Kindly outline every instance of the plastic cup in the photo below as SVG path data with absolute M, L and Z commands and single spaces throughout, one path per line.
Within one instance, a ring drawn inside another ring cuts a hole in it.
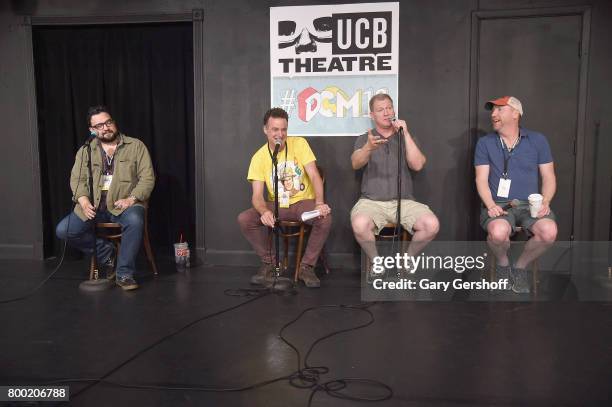
M 532 194 L 528 196 L 528 197 L 530 212 L 530 214 L 532 218 L 536 218 L 542 206 L 543 198 L 544 197 L 540 194 Z
M 183 271 L 190 266 L 190 252 L 189 247 L 187 242 L 180 243 L 175 243 L 174 246 L 175 262 L 177 270 Z

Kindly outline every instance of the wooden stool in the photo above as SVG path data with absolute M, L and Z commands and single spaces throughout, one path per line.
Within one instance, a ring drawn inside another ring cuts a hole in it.
M 120 223 L 110 222 L 101 222 L 95 224 L 96 237 L 108 239 L 114 244 L 116 250 L 115 255 L 115 262 L 114 266 L 116 269 L 116 260 L 119 254 L 122 235 L 122 228 Z M 154 275 L 157 276 L 158 272 L 149 238 L 148 223 L 148 204 L 145 202 L 144 219 L 143 242 L 146 255 Z M 94 279 L 94 260 L 92 255 L 90 266 L 90 280 Z
M 381 229 L 379 233 L 376 237 L 377 240 L 391 240 L 396 239 L 399 237 L 401 241 L 410 241 L 412 237 L 402 226 L 401 229 L 401 233 L 400 237 L 396 232 L 396 223 L 387 223 Z M 391 234 L 385 233 L 386 234 L 381 233 L 386 230 L 392 230 Z
M 282 264 L 285 271 L 288 267 L 288 260 L 289 238 L 297 237 L 298 239 L 296 246 L 296 261 L 295 266 L 294 281 L 297 282 L 299 275 L 299 267 L 301 262 L 304 245 L 304 239 L 307 233 L 310 232 L 311 226 L 301 221 L 279 221 L 280 226 L 279 235 L 284 240 L 284 255 Z M 325 270 L 326 274 L 329 274 L 330 272 L 325 252 L 325 248 L 323 247 L 319 256 Z
M 376 240 L 381 240 L 385 241 L 397 239 L 402 243 L 402 252 L 406 243 L 411 241 L 412 235 L 408 231 L 401 227 L 401 233 L 398 234 L 396 228 L 396 223 L 387 223 L 380 230 L 378 235 L 374 235 Z M 366 254 L 366 273 L 370 273 L 370 269 L 372 260 Z
M 288 266 L 288 252 L 289 238 L 294 237 L 298 238 L 296 249 L 296 263 L 294 277 L 294 281 L 297 282 L 299 275 L 299 267 L 301 262 L 302 254 L 304 247 L 304 238 L 306 233 L 310 232 L 311 226 L 301 221 L 280 221 L 279 223 L 281 228 L 279 234 L 284 240 L 284 249 L 283 268 L 286 270 Z M 327 275 L 330 272 L 325 251 L 325 247 L 324 245 L 319 256 Z M 316 165 L 317 170 L 325 188 L 325 171 L 321 166 Z

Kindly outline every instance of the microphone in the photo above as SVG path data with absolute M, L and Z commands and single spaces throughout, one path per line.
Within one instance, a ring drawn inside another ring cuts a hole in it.
M 514 199 L 502 207 L 502 210 L 506 211 L 506 210 L 517 207 L 520 205 L 520 201 L 518 199 Z
M 83 144 L 83 147 L 87 146 L 87 145 L 91 140 L 92 139 L 96 137 L 97 135 L 94 131 L 90 131 L 89 135 L 88 136 L 85 140 Z
M 275 146 L 273 154 L 273 159 L 275 160 L 280 148 L 281 144 L 281 140 L 277 138 L 275 140 Z
M 392 123 L 394 123 L 398 120 L 397 119 L 396 117 L 392 117 L 391 119 Z M 399 128 L 399 129 L 403 129 L 400 125 Z

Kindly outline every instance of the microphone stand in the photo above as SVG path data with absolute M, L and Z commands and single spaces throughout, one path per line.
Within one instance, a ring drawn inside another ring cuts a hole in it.
M 91 263 L 93 267 L 93 279 L 86 280 L 79 284 L 79 288 L 84 291 L 94 292 L 97 291 L 103 291 L 110 288 L 112 286 L 112 282 L 105 278 L 100 280 L 99 275 L 99 267 L 97 259 L 97 245 L 96 222 L 95 218 L 91 220 L 92 226 L 93 239 Z M 91 137 L 89 137 L 83 147 L 87 149 L 88 163 L 88 182 L 90 203 L 94 203 L 93 179 L 91 145 Z
M 280 144 L 276 144 L 272 160 L 273 160 L 274 174 L 274 219 L 275 221 L 273 231 L 274 235 L 275 247 L 275 264 L 274 262 L 275 278 L 277 278 L 280 274 L 280 264 L 279 247 L 280 243 L 279 228 L 279 207 L 278 184 L 278 162 L 277 157 L 280 146 Z
M 274 235 L 275 249 L 274 279 L 270 287 L 272 292 L 293 292 L 293 282 L 289 279 L 284 277 L 280 277 L 281 266 L 280 263 L 280 234 L 279 205 L 278 182 L 278 162 L 277 158 L 281 143 L 276 143 L 272 158 L 274 175 L 273 179 L 274 185 L 274 219 L 275 221 L 273 231 Z
M 396 226 L 394 231 L 394 235 L 399 239 L 399 248 L 403 251 L 404 242 L 402 241 L 401 234 L 402 227 L 401 222 L 401 182 L 402 158 L 404 154 L 403 149 L 403 129 L 400 125 L 398 132 L 398 154 L 397 161 L 398 165 L 397 184 L 397 198 L 396 221 Z M 396 270 L 396 275 L 400 277 L 399 269 Z

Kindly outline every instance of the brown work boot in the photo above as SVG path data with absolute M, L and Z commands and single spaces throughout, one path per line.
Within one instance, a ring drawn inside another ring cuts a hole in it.
M 273 268 L 272 264 L 266 263 L 262 263 L 257 273 L 250 278 L 250 283 L 254 285 L 264 285 L 268 283 L 272 282 L 273 276 Z
M 320 280 L 316 275 L 312 266 L 302 263 L 300 266 L 299 279 L 303 281 L 306 286 L 310 288 L 316 288 L 320 287 Z

